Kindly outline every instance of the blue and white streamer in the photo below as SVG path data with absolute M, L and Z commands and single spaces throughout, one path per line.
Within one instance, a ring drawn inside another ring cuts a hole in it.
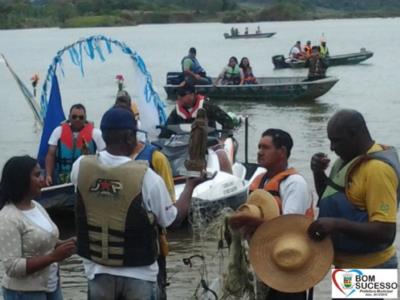
M 65 52 L 68 52 L 73 64 L 79 68 L 82 76 L 85 76 L 84 63 L 84 58 L 87 57 L 92 60 L 99 58 L 103 63 L 105 60 L 105 54 L 112 54 L 113 46 L 119 48 L 125 54 L 129 56 L 145 78 L 143 93 L 143 104 L 141 99 L 133 99 L 137 102 L 141 116 L 143 112 L 145 116 L 143 116 L 141 122 L 143 130 L 155 133 L 155 125 L 164 125 L 166 121 L 165 103 L 160 98 L 156 91 L 154 90 L 152 78 L 146 67 L 145 63 L 139 54 L 124 43 L 107 37 L 102 35 L 96 35 L 78 41 L 58 51 L 49 68 L 42 87 L 42 93 L 40 101 L 42 119 L 46 115 L 49 97 L 48 93 L 53 77 L 59 68 L 62 74 L 64 74 L 62 66 L 63 62 L 62 58 Z M 158 120 L 150 121 L 155 117 L 149 118 L 149 114 L 154 115 L 156 113 Z M 103 53 L 101 45 L 105 45 L 106 53 Z

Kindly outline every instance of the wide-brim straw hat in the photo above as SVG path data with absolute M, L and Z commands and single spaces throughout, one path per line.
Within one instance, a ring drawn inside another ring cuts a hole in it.
M 238 212 L 255 217 L 261 218 L 267 221 L 277 217 L 280 215 L 280 211 L 277 202 L 273 196 L 268 192 L 261 189 L 257 189 L 252 192 L 249 196 L 245 203 L 240 206 L 237 210 Z
M 302 292 L 312 287 L 322 280 L 332 266 L 334 252 L 331 239 L 328 237 L 320 241 L 311 240 L 306 231 L 313 220 L 303 215 L 290 214 L 284 215 L 264 223 L 257 228 L 250 241 L 250 246 L 249 251 L 251 264 L 256 274 L 265 284 L 278 291 L 290 293 Z

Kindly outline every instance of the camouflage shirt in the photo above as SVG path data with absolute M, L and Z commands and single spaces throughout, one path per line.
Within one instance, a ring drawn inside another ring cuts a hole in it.
M 309 78 L 322 78 L 326 77 L 326 71 L 328 66 L 324 59 L 316 57 L 310 57 L 306 62 L 305 66 L 309 68 L 308 77 Z

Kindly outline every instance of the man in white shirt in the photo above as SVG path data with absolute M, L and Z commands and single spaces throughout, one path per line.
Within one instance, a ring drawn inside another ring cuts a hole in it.
M 53 184 L 60 184 L 70 182 L 70 174 L 73 162 L 83 154 L 93 154 L 100 150 L 104 149 L 105 145 L 101 135 L 101 131 L 97 128 L 94 128 L 93 124 L 86 121 L 86 112 L 85 107 L 81 104 L 75 104 L 71 106 L 67 122 L 63 123 L 54 129 L 48 141 L 49 146 L 45 161 L 45 167 L 46 173 L 45 182 L 48 187 Z
M 312 200 L 309 188 L 304 178 L 293 168 L 289 168 L 288 162 L 293 144 L 291 136 L 286 132 L 280 129 L 268 129 L 263 133 L 259 142 L 257 156 L 259 165 L 267 170 L 265 173 L 261 174 L 252 181 L 250 188 L 251 191 L 259 188 L 269 191 L 277 200 L 282 214 L 311 214 Z
M 264 189 L 273 195 L 280 209 L 280 214 L 302 214 L 312 218 L 314 217 L 312 197 L 307 183 L 303 177 L 293 168 L 289 167 L 288 160 L 290 156 L 293 145 L 293 141 L 290 134 L 280 129 L 268 129 L 262 133 L 258 146 L 257 160 L 260 166 L 265 168 L 266 172 L 259 175 L 253 180 L 250 186 L 250 192 L 259 189 Z M 262 290 L 263 299 L 270 300 L 305 300 L 307 295 L 306 292 L 292 294 L 284 293 L 269 288 L 267 295 L 263 284 L 259 282 L 257 288 Z M 237 228 L 241 228 L 247 237 L 251 236 L 258 226 L 265 221 L 262 219 L 241 218 L 242 217 L 231 217 L 231 226 Z
M 301 44 L 300 40 L 299 42 L 298 40 L 295 45 L 291 48 L 289 55 L 289 58 L 293 60 L 304 60 L 307 58 L 306 54 L 302 51 Z
M 74 163 L 71 174 L 71 180 L 77 188 L 78 196 L 76 209 L 78 237 L 78 254 L 84 257 L 83 263 L 88 281 L 88 299 L 104 300 L 113 299 L 158 299 L 157 273 L 158 237 L 156 226 L 166 227 L 179 225 L 188 215 L 193 189 L 203 179 L 188 179 L 185 188 L 177 202 L 173 204 L 162 178 L 144 164 L 133 160 L 129 157 L 136 145 L 136 121 L 132 113 L 125 109 L 116 107 L 109 110 L 104 114 L 101 123 L 101 128 L 107 148 L 96 156 L 83 156 Z

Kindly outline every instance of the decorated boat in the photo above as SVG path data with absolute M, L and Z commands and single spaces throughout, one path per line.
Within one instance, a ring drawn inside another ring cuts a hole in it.
M 263 33 L 245 34 L 241 34 L 233 35 L 226 33 L 224 33 L 225 40 L 226 39 L 242 39 L 261 38 L 267 38 L 271 37 L 277 33 L 275 32 L 270 32 L 268 33 Z
M 334 77 L 327 77 L 323 79 L 312 81 L 305 81 L 307 77 L 257 77 L 257 84 L 235 85 L 196 85 L 196 91 L 206 95 L 212 99 L 239 100 L 262 101 L 306 101 L 313 100 L 325 94 L 338 82 L 338 78 Z M 168 81 L 164 88 L 169 98 L 173 100 L 176 96 L 176 88 L 180 85 L 176 84 L 167 84 L 172 81 Z M 213 78 L 214 83 L 217 78 Z
M 325 59 L 329 67 L 333 66 L 344 65 L 352 65 L 357 64 L 366 60 L 373 56 L 373 52 L 365 50 L 363 47 L 360 51 L 361 52 L 330 56 Z M 282 55 L 276 55 L 272 57 L 272 61 L 276 69 L 289 68 L 305 68 L 305 60 L 293 60 L 289 58 L 286 58 Z
M 42 88 L 42 92 L 39 105 L 33 97 L 29 90 L 14 72 L 12 72 L 34 113 L 35 117 L 43 124 L 43 128 L 38 157 L 40 163 L 43 167 L 48 147 L 48 140 L 54 128 L 66 119 L 65 117 L 58 77 L 61 73 L 64 77 L 62 66 L 67 62 L 64 55 L 68 53 L 72 63 L 80 69 L 82 76 L 86 67 L 83 62 L 88 62 L 99 60 L 105 62 L 107 55 L 111 54 L 115 48 L 119 49 L 130 58 L 133 64 L 136 85 L 133 92 L 126 89 L 134 98 L 141 116 L 141 131 L 145 132 L 146 138 L 145 142 L 151 143 L 157 140 L 160 126 L 165 124 L 166 118 L 165 105 L 153 88 L 151 75 L 148 71 L 144 62 L 138 53 L 123 43 L 104 36 L 94 36 L 78 41 L 58 51 L 49 67 Z M 234 165 L 234 173 L 230 174 L 220 171 L 218 162 L 210 156 L 209 169 L 216 174 L 213 178 L 197 186 L 193 193 L 193 203 L 202 208 L 204 213 L 212 211 L 214 216 L 222 207 L 228 206 L 235 208 L 245 201 L 248 191 L 248 175 L 246 167 L 238 162 L 231 161 Z M 41 198 L 37 199 L 48 211 L 57 210 L 72 211 L 75 203 L 74 186 L 70 183 L 43 188 Z M 176 141 L 176 136 L 164 143 L 160 150 L 165 152 L 171 163 L 175 164 L 174 158 L 168 155 L 168 150 L 173 153 L 178 149 L 174 147 L 174 143 L 184 150 L 188 147 L 188 139 L 190 131 L 183 135 L 187 143 Z M 176 173 L 175 189 L 177 200 L 183 190 L 184 183 L 180 174 Z M 116 99 L 110 99 L 111 107 Z M 120 86 L 122 77 L 117 81 Z M 8 65 L 11 72 L 12 68 Z

